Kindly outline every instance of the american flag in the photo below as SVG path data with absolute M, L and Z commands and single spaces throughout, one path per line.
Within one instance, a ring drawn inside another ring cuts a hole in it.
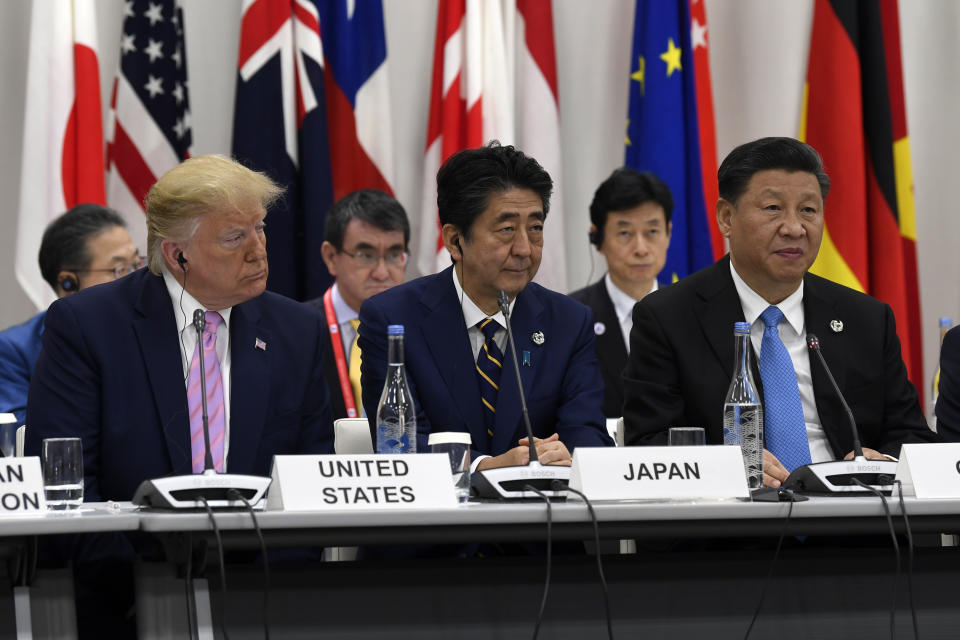
M 146 237 L 143 201 L 151 185 L 164 173 L 188 157 L 192 140 L 188 93 L 183 18 L 179 0 L 125 0 L 121 41 L 120 66 L 113 88 L 107 150 L 108 174 L 107 203 L 122 213 L 128 221 L 134 241 L 142 245 Z

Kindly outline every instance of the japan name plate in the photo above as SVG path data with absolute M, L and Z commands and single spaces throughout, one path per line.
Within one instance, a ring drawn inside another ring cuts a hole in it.
M 591 500 L 734 498 L 745 498 L 749 496 L 740 448 L 735 446 L 687 446 L 657 447 L 579 447 L 574 451 L 570 482 L 570 486 L 581 491 Z M 571 492 L 569 498 L 576 499 L 576 494 Z

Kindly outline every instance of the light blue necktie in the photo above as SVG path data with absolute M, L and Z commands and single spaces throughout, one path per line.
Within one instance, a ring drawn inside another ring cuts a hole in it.
M 779 460 L 789 472 L 800 466 L 811 463 L 810 453 L 797 378 L 791 358 L 779 335 L 778 325 L 784 314 L 775 306 L 770 306 L 760 315 L 765 327 L 761 344 L 760 369 L 763 386 L 766 448 Z

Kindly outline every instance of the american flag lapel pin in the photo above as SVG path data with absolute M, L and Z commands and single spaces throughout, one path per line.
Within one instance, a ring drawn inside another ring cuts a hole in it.
M 262 351 L 266 351 L 266 346 L 267 346 L 265 341 L 258 337 L 255 340 L 255 348 Z

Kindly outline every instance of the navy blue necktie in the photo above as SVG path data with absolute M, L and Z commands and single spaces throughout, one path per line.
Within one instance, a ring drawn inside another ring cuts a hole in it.
M 497 346 L 494 337 L 500 325 L 489 317 L 477 324 L 485 340 L 478 353 L 477 368 L 482 402 L 484 406 L 484 414 L 488 435 L 492 437 L 495 418 L 498 390 L 503 358 L 501 351 Z
M 792 360 L 779 335 L 778 325 L 784 314 L 775 306 L 770 306 L 760 315 L 765 327 L 761 344 L 760 369 L 763 386 L 766 448 L 790 471 L 811 462 L 809 446 L 797 379 Z

